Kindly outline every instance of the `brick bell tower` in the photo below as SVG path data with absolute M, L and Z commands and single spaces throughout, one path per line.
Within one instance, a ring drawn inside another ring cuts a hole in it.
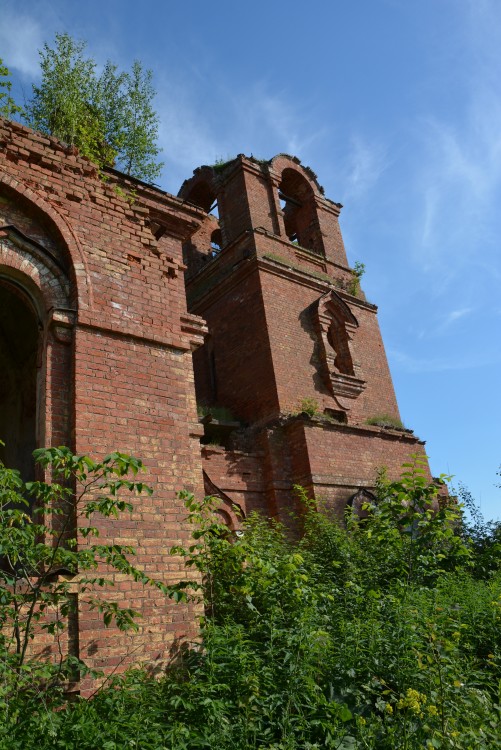
M 297 483 L 341 512 L 346 503 L 360 503 L 373 487 L 378 468 L 386 466 L 391 477 L 399 474 L 401 465 L 412 453 L 423 453 L 423 443 L 409 430 L 389 428 L 381 417 L 390 417 L 398 424 L 399 412 L 377 319 L 377 307 L 367 300 L 347 260 L 338 220 L 342 206 L 326 198 L 315 174 L 295 157 L 281 154 L 266 162 L 240 155 L 227 163 L 200 167 L 182 187 L 178 197 L 207 211 L 205 221 L 184 248 L 188 310 L 206 320 L 209 334 L 194 355 L 196 394 L 207 430 L 202 451 L 206 491 L 222 495 L 228 516 L 234 503 L 245 513 L 256 507 L 279 518 L 291 504 L 292 486 Z

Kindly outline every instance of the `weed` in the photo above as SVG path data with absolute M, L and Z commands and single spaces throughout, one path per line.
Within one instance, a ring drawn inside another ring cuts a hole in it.
M 365 272 L 365 264 L 358 261 L 356 261 L 352 270 L 352 279 L 347 283 L 346 287 L 346 291 L 354 296 L 358 296 L 360 292 L 360 282 Z
M 301 400 L 300 405 L 300 413 L 302 412 L 307 414 L 311 417 L 315 416 L 319 414 L 319 406 L 317 400 L 311 397 L 306 397 Z
M 385 428 L 391 428 L 397 430 L 404 431 L 407 429 L 400 419 L 387 414 L 383 414 L 379 415 L 376 415 L 365 420 L 365 424 L 377 426 Z

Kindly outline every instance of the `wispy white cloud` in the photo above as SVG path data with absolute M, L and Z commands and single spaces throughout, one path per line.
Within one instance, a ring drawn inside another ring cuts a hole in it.
M 160 141 L 166 156 L 169 190 L 175 190 L 194 168 L 202 164 L 212 163 L 218 158 L 230 158 L 241 152 L 261 158 L 271 158 L 278 150 L 300 155 L 307 164 L 309 150 L 326 134 L 325 128 L 312 127 L 313 120 L 303 109 L 288 98 L 286 92 L 270 92 L 264 84 L 255 84 L 234 94 L 222 85 L 211 89 L 210 108 L 207 110 L 207 97 L 201 95 L 200 87 L 209 86 L 207 81 L 197 81 L 197 85 L 193 86 L 193 77 L 188 81 L 178 80 L 174 82 L 172 78 L 159 84 L 158 110 L 161 122 Z
M 468 315 L 472 312 L 472 308 L 463 308 L 450 311 L 446 316 L 443 323 L 443 327 L 449 327 L 453 323 L 458 320 Z
M 418 340 L 428 339 L 441 336 L 449 332 L 456 322 L 469 316 L 475 311 L 472 307 L 464 307 L 462 308 L 454 309 L 438 317 L 438 318 L 435 324 L 431 321 L 429 321 L 429 328 L 420 328 L 415 334 Z
M 351 138 L 350 148 L 347 155 L 345 168 L 346 176 L 345 183 L 346 187 L 342 197 L 346 200 L 353 200 L 361 197 L 374 187 L 382 174 L 388 166 L 388 154 L 386 146 L 375 142 L 370 143 L 359 134 Z
M 501 356 L 495 352 L 485 352 L 482 356 L 478 356 L 469 355 L 463 359 L 452 356 L 445 355 L 437 357 L 423 357 L 423 358 L 412 356 L 406 352 L 388 348 L 387 351 L 390 362 L 397 370 L 399 369 L 409 373 L 427 373 L 451 371 L 460 371 L 488 367 L 497 364 L 501 361 Z
M 39 59 L 38 50 L 42 47 L 44 40 L 44 32 L 40 21 L 34 17 L 12 8 L 7 7 L 2 9 L 2 17 L 0 27 L 0 44 L 1 54 L 5 64 L 11 69 L 15 69 L 24 76 L 33 78 L 37 76 L 39 69 Z
M 305 157 L 312 145 L 328 132 L 324 126 L 319 127 L 313 112 L 313 107 L 306 102 L 298 102 L 287 90 L 273 91 L 260 81 L 232 99 L 234 113 L 243 139 L 249 143 L 253 141 L 259 144 L 274 143 L 280 144 L 280 150 Z M 269 158 L 275 154 L 266 154 Z
M 498 216 L 501 185 L 501 93 L 498 82 L 501 71 L 501 8 L 488 0 L 467 1 L 463 27 L 464 56 L 458 70 L 457 80 L 462 89 L 462 108 L 447 115 L 424 115 L 417 121 L 416 154 L 416 187 L 419 196 L 416 211 L 415 253 L 424 271 L 437 273 L 439 268 L 443 285 L 480 255 L 493 254 L 492 248 L 498 228 L 496 222 Z
M 192 170 L 197 166 L 215 161 L 216 158 L 226 153 L 226 148 L 217 133 L 213 133 L 209 125 L 204 121 L 203 112 L 181 92 L 177 93 L 172 89 L 163 89 L 157 101 L 157 109 L 161 125 L 159 131 L 159 144 L 163 151 L 163 156 L 166 163 L 166 187 L 172 192 L 176 193 L 184 180 L 191 176 Z
M 436 336 L 441 336 L 444 334 L 449 332 L 456 322 L 469 316 L 473 313 L 473 308 L 469 307 L 462 307 L 464 308 L 453 309 L 442 316 L 438 323 L 434 328 L 431 335 Z M 424 335 L 426 336 L 421 336 L 421 338 L 430 336 L 430 332 Z

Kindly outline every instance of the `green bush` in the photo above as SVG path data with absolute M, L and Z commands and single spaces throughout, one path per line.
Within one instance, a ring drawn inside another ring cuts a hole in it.
M 304 535 L 295 542 L 285 528 L 253 514 L 242 526 L 243 534 L 234 538 L 218 520 L 216 501 L 210 498 L 198 501 L 188 493 L 183 494 L 194 536 L 190 548 L 175 548 L 172 553 L 183 556 L 187 567 L 201 573 L 203 584 L 192 584 L 192 596 L 203 598 L 206 613 L 201 621 L 201 642 L 187 644 L 178 662 L 158 681 L 141 672 L 132 672 L 103 689 L 90 701 L 77 700 L 54 711 L 43 703 L 27 712 L 23 696 L 17 696 L 17 720 L 12 720 L 2 748 L 129 748 L 184 750 L 191 748 L 297 750 L 321 750 L 454 748 L 462 750 L 501 748 L 500 697 L 501 671 L 501 572 L 492 562 L 484 575 L 476 564 L 477 549 L 454 501 L 442 498 L 438 483 L 428 483 L 418 459 L 406 465 L 399 482 L 379 481 L 377 502 L 366 506 L 364 520 L 349 514 L 343 523 L 325 511 L 315 511 L 302 492 Z

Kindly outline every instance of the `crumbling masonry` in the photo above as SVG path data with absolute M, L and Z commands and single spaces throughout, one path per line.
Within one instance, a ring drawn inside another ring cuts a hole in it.
M 175 493 L 182 488 L 221 496 L 221 514 L 232 529 L 252 509 L 283 519 L 293 505 L 292 486 L 298 483 L 340 513 L 348 502 L 356 506 L 372 491 L 377 469 L 385 465 L 394 477 L 410 454 L 423 451 L 423 444 L 411 432 L 368 424 L 366 420 L 387 414 L 398 421 L 399 413 L 377 321 L 377 307 L 367 301 L 348 265 L 338 222 L 341 206 L 327 199 L 314 174 L 294 157 L 280 155 L 265 163 L 241 155 L 226 164 L 198 168 L 176 197 L 107 169 L 104 177 L 73 149 L 12 122 L 0 121 L 0 437 L 7 443 L 1 458 L 29 479 L 33 472 L 30 451 L 39 446 L 68 444 L 76 452 L 101 456 L 114 449 L 140 455 L 149 470 L 146 479 L 156 490 L 127 519 L 102 523 L 101 535 L 137 547 L 137 563 L 153 576 L 170 582 L 186 575 L 181 561 L 168 556 L 170 547 L 187 541 L 184 508 Z M 167 604 L 161 595 L 122 579 L 117 585 L 116 597 L 142 611 L 141 632 L 134 637 L 132 660 L 164 660 L 173 644 L 196 633 L 194 609 Z M 128 636 L 101 626 L 98 615 L 80 606 L 70 647 L 92 667 L 127 665 Z

